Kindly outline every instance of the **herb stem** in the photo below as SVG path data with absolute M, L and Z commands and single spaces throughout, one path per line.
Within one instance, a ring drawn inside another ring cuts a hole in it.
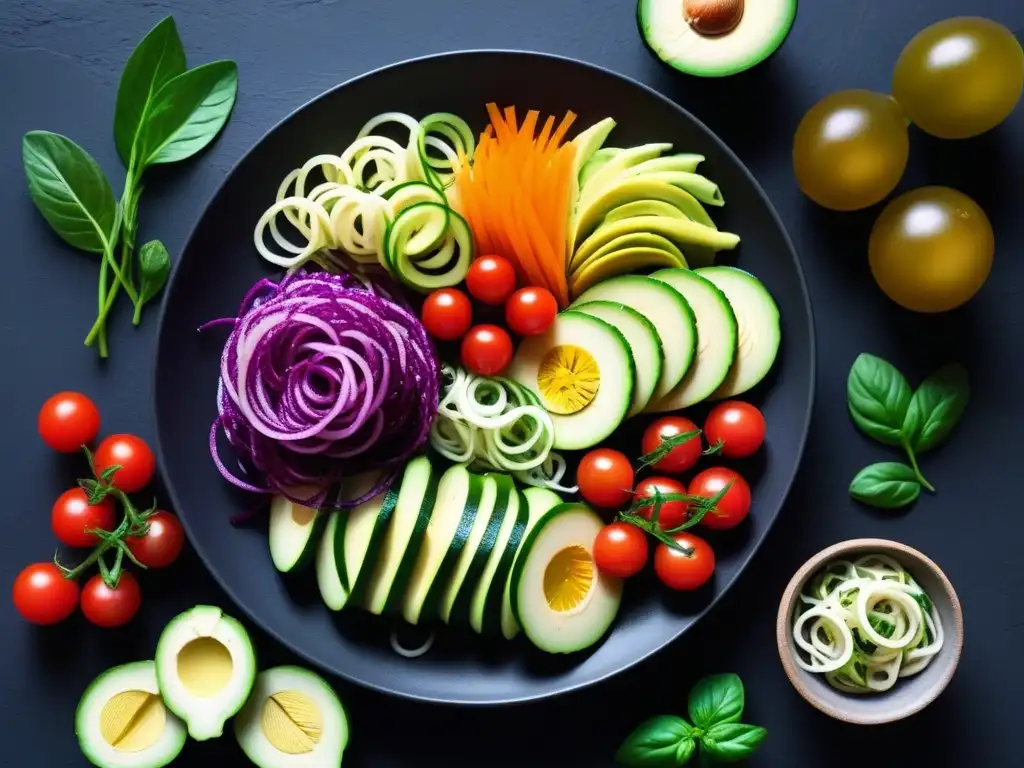
M 101 261 L 98 282 L 98 312 L 97 319 L 85 342 L 90 347 L 93 340 L 98 341 L 99 354 L 101 358 L 109 357 L 105 321 L 107 311 L 105 307 L 107 295 L 108 262 L 107 255 L 110 251 L 109 246 L 104 253 L 104 257 Z
M 901 441 L 909 460 L 911 467 L 918 482 L 927 490 L 934 493 L 936 488 L 924 477 L 919 468 L 916 456 L 913 450 L 906 439 L 902 439 Z

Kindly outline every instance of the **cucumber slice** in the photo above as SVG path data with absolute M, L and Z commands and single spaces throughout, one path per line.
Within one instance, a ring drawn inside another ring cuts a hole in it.
M 484 571 L 494 550 L 509 509 L 510 498 L 516 496 L 515 486 L 510 476 L 497 473 L 490 473 L 484 476 L 484 489 L 476 520 L 466 545 L 460 557 L 444 597 L 441 619 L 450 624 L 469 624 L 474 597 Z
M 642 411 L 650 400 L 661 376 L 663 364 L 663 355 L 660 338 L 652 323 L 640 313 L 630 307 L 608 301 L 596 301 L 585 304 L 574 306 L 574 310 L 602 319 L 617 328 L 624 336 L 630 348 L 636 369 L 636 377 L 633 395 L 627 418 L 634 416 Z
M 521 506 L 527 510 L 527 517 L 522 536 L 524 541 L 529 534 L 548 511 L 561 504 L 562 500 L 557 494 L 547 489 L 531 487 L 521 491 Z M 509 564 L 508 578 L 503 578 L 503 588 L 501 609 L 499 619 L 501 632 L 505 638 L 512 639 L 519 632 L 519 626 L 512 610 L 511 597 L 511 573 L 513 564 L 517 561 L 522 551 L 521 546 L 513 553 L 513 562 Z
M 271 499 L 269 521 L 269 545 L 272 561 L 278 571 L 285 573 L 303 568 L 310 562 L 316 549 L 316 545 L 328 516 L 313 508 L 299 504 L 281 495 L 276 495 Z
M 309 670 L 294 666 L 279 666 L 258 674 L 250 698 L 233 723 L 236 739 L 250 761 L 260 768 L 317 768 L 321 766 L 340 766 L 349 740 L 349 725 L 345 711 L 336 693 L 324 679 Z
M 528 638 L 540 649 L 550 653 L 572 653 L 592 646 L 605 634 L 617 615 L 621 600 L 622 582 L 600 571 L 593 561 L 593 542 L 605 523 L 587 505 L 570 503 L 557 505 L 544 514 L 525 540 L 510 577 L 510 589 L 512 613 Z
M 624 275 L 603 282 L 586 291 L 573 302 L 571 308 L 594 301 L 607 301 L 627 306 L 646 317 L 654 327 L 660 339 L 664 360 L 661 375 L 649 402 L 656 402 L 665 396 L 681 381 L 691 365 L 696 348 L 696 325 L 692 310 L 681 294 L 666 283 L 643 276 L 633 275 Z
M 748 391 L 758 384 L 769 372 L 777 356 L 781 341 L 780 317 L 778 307 L 771 295 L 760 281 L 748 272 L 734 267 L 716 266 L 697 269 L 696 273 L 712 282 L 722 291 L 732 308 L 736 318 L 738 336 L 736 357 L 724 381 L 709 397 L 714 400 L 732 397 Z
M 731 306 L 724 293 L 712 282 L 694 271 L 679 269 L 655 271 L 650 277 L 667 283 L 682 294 L 694 312 L 697 332 L 697 347 L 695 360 L 683 380 L 667 395 L 647 408 L 649 412 L 662 412 L 682 409 L 705 400 L 720 386 L 727 376 L 735 358 L 737 346 L 737 322 Z
M 482 477 L 469 473 L 464 465 L 454 465 L 441 476 L 437 489 L 436 502 L 402 600 L 402 615 L 409 624 L 416 624 L 423 618 L 430 620 L 440 616 L 443 605 L 442 600 L 450 577 L 467 542 L 478 512 L 484 485 Z
M 546 334 L 526 338 L 521 342 L 507 375 L 534 392 L 551 415 L 554 431 L 554 449 L 573 450 L 591 447 L 608 437 L 625 418 L 631 404 L 635 373 L 635 366 L 626 340 L 616 328 L 602 320 L 579 312 L 567 311 L 558 315 Z
M 469 621 L 472 628 L 478 633 L 495 633 L 499 630 L 502 602 L 507 577 L 522 539 L 528 519 L 527 503 L 508 475 L 493 474 L 500 490 L 508 492 L 505 514 L 494 545 L 481 574 L 474 586 Z
M 391 613 L 399 609 L 411 571 L 417 559 L 421 544 L 432 514 L 437 490 L 437 476 L 426 457 L 420 456 L 407 463 L 399 487 L 397 500 L 378 558 L 365 561 L 373 566 L 362 605 L 375 614 Z M 353 592 L 360 586 L 357 580 Z
M 391 489 L 341 514 L 335 539 L 335 558 L 343 584 L 348 582 L 350 593 L 346 601 L 358 605 L 364 605 L 374 566 L 377 561 L 387 534 L 388 528 L 398 502 L 398 486 L 396 482 Z
M 187 741 L 187 731 L 183 722 L 167 710 L 161 698 L 153 661 L 140 661 L 111 668 L 97 677 L 85 691 L 76 710 L 75 731 L 81 750 L 90 763 L 101 768 L 162 768 L 176 759 Z

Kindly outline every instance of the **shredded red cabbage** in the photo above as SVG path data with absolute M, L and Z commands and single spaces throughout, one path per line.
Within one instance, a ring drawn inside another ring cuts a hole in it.
M 390 290 L 346 273 L 296 272 L 277 283 L 267 278 L 257 283 L 244 298 L 238 318 L 212 321 L 203 328 L 224 323 L 234 325 L 223 351 L 217 401 L 219 414 L 210 431 L 210 451 L 221 474 L 236 486 L 252 492 L 280 493 L 308 506 L 346 508 L 378 495 L 389 485 L 403 464 L 426 443 L 438 402 L 440 374 L 438 357 L 419 319 Z M 360 498 L 339 500 L 338 485 L 344 477 L 372 469 L 382 470 L 380 483 Z M 236 455 L 240 474 L 229 469 L 218 453 L 218 434 L 222 431 Z

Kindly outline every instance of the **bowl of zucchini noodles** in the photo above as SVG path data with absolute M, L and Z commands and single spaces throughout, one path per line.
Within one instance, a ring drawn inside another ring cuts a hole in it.
M 785 672 L 800 695 L 819 710 L 837 719 L 856 724 L 877 724 L 899 720 L 919 711 L 937 698 L 952 678 L 959 660 L 963 641 L 963 620 L 960 602 L 948 578 L 934 562 L 920 552 L 901 543 L 879 539 L 855 539 L 828 547 L 807 561 L 792 578 L 783 595 L 777 618 L 777 642 Z

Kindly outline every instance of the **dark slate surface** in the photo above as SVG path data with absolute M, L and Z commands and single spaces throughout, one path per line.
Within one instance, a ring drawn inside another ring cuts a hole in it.
M 877 210 L 848 215 L 827 214 L 801 199 L 790 170 L 790 138 L 803 111 L 827 92 L 846 87 L 887 88 L 893 63 L 906 39 L 929 22 L 965 11 L 993 17 L 1019 32 L 1024 28 L 1024 6 L 1014 0 L 805 0 L 787 44 L 770 65 L 725 81 L 694 81 L 663 70 L 642 49 L 630 0 L 464 0 L 348 2 L 329 0 L 180 0 L 176 3 L 105 0 L 6 0 L 0 7 L 0 208 L 3 212 L 5 280 L 0 284 L 0 355 L 7 365 L 4 386 L 5 482 L 0 582 L 10 584 L 22 565 L 50 557 L 49 505 L 81 468 L 50 454 L 35 436 L 34 413 L 47 394 L 71 387 L 91 394 L 104 410 L 106 431 L 132 431 L 152 438 L 150 362 L 155 326 L 152 314 L 137 332 L 122 311 L 112 323 L 110 364 L 100 365 L 80 341 L 92 319 L 96 264 L 59 244 L 30 206 L 20 166 L 19 138 L 26 130 L 43 127 L 71 134 L 113 174 L 120 171 L 110 133 L 117 77 L 132 47 L 158 19 L 173 10 L 192 62 L 234 57 L 241 71 L 240 99 L 224 136 L 201 160 L 152 177 L 143 211 L 142 237 L 161 237 L 175 255 L 214 187 L 240 155 L 276 121 L 317 93 L 353 75 L 399 59 L 457 48 L 496 47 L 535 49 L 583 58 L 640 79 L 685 105 L 727 141 L 765 186 L 802 255 L 816 314 L 819 349 L 818 402 L 804 466 L 787 508 L 750 568 L 709 621 L 665 652 L 605 685 L 550 703 L 500 710 L 456 710 L 397 702 L 338 683 L 355 731 L 346 765 L 379 767 L 610 766 L 615 745 L 637 720 L 660 711 L 682 711 L 687 687 L 702 673 L 734 669 L 748 684 L 748 717 L 772 732 L 751 766 L 967 765 L 1006 768 L 1020 764 L 1017 733 L 1024 682 L 1017 657 L 1024 639 L 1019 603 L 1021 518 L 1016 495 L 1024 363 L 1020 357 L 1024 235 L 1017 175 L 1024 167 L 1024 108 L 995 133 L 969 142 L 945 143 L 912 133 L 912 156 L 902 190 L 928 183 L 953 185 L 983 205 L 996 229 L 997 258 L 990 282 L 967 308 L 937 318 L 913 316 L 889 304 L 873 286 L 866 264 L 866 237 Z M 806 705 L 785 681 L 773 639 L 777 598 L 793 570 L 819 548 L 846 538 L 871 535 L 899 539 L 925 551 L 942 565 L 962 596 L 967 627 L 966 650 L 956 677 L 940 701 L 907 722 L 863 731 L 833 722 Z M 0 610 L 0 764 L 29 766 L 83 766 L 71 727 L 78 695 L 96 674 L 111 665 L 150 656 L 160 627 L 175 613 L 199 601 L 224 601 L 191 553 L 175 569 L 144 577 L 145 605 L 131 632 L 96 632 L 79 619 L 45 632 L 24 625 L 6 600 Z M 950 444 L 925 459 L 927 473 L 940 481 L 940 493 L 903 515 L 875 515 L 850 503 L 844 490 L 853 472 L 886 452 L 857 435 L 844 413 L 844 384 L 848 366 L 860 351 L 881 353 L 917 379 L 948 360 L 961 359 L 970 367 L 976 400 Z M 217 743 L 188 747 L 179 763 L 216 759 L 224 766 L 245 764 L 229 736 Z M 287 653 L 256 635 L 265 662 L 289 661 Z

